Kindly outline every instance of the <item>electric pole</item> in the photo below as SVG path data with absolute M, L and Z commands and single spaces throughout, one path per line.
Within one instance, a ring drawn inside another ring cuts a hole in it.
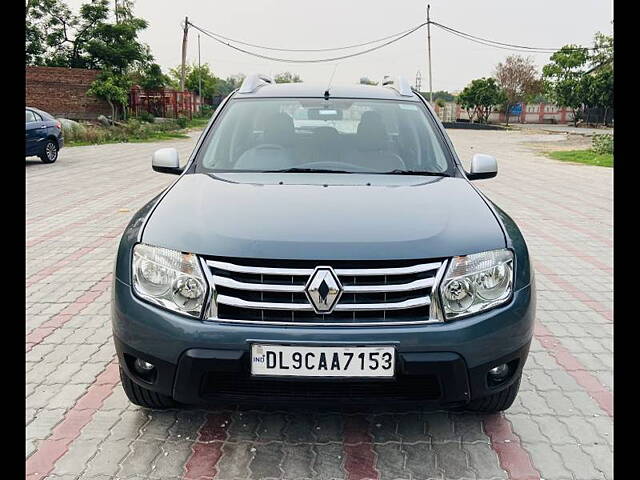
M 185 83 L 185 69 L 187 49 L 188 25 L 188 17 L 185 17 L 184 29 L 182 45 L 182 58 L 181 71 L 180 88 L 181 92 L 184 91 Z
M 199 87 L 198 92 L 199 96 L 200 110 L 201 110 L 202 99 L 202 95 L 201 91 L 202 87 L 201 76 L 201 65 L 200 44 L 200 35 L 198 32 L 198 73 Z
M 428 42 L 428 58 L 429 80 L 429 100 L 431 104 L 433 102 L 432 81 L 431 57 L 431 46 L 430 23 L 430 6 L 428 3 L 427 8 L 427 20 Z

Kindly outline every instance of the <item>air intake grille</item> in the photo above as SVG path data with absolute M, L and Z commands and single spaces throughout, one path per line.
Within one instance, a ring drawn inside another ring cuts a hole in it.
M 330 325 L 343 326 L 428 323 L 432 289 L 443 264 L 443 260 L 369 262 L 327 261 L 252 261 L 233 259 L 207 259 L 206 264 L 210 271 L 210 279 L 215 286 L 216 293 L 210 314 L 212 320 L 278 324 Z M 305 288 L 316 267 L 332 267 L 344 290 L 331 313 L 317 313 L 305 292 Z

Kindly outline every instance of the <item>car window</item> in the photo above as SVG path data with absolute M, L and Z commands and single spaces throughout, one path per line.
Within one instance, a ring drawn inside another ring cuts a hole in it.
M 36 119 L 33 112 L 29 110 L 26 110 L 26 123 L 35 122 L 36 120 Z
M 36 122 L 37 121 L 43 121 L 43 120 L 42 116 L 38 113 L 34 111 L 33 114 Z
M 273 98 L 269 99 L 242 99 L 232 100 L 209 133 L 197 161 L 200 169 L 207 171 L 265 171 L 297 168 L 369 173 L 378 173 L 409 170 L 442 173 L 450 172 L 452 164 L 434 123 L 423 105 L 416 102 L 358 99 Z

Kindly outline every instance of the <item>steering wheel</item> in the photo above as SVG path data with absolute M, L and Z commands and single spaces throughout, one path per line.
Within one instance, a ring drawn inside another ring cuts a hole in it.
M 330 162 L 316 161 L 314 162 L 309 162 L 301 164 L 295 165 L 296 168 L 324 169 L 347 170 L 352 169 L 361 172 L 370 172 L 369 168 L 358 165 L 348 163 L 340 162 Z

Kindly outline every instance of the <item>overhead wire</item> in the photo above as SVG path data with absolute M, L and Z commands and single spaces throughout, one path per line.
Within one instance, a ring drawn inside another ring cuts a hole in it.
M 360 56 L 375 51 L 392 44 L 410 35 L 426 25 L 431 24 L 451 34 L 476 43 L 496 48 L 527 53 L 553 53 L 559 50 L 572 51 L 598 50 L 598 47 L 572 47 L 566 46 L 558 48 L 534 47 L 500 42 L 473 35 L 433 21 L 425 22 L 406 30 L 370 41 L 338 47 L 314 49 L 292 49 L 262 45 L 242 41 L 219 34 L 203 28 L 189 21 L 189 25 L 219 43 L 240 52 L 266 60 L 287 63 L 297 63 L 306 64 L 331 62 Z M 380 44 L 364 50 L 343 55 L 316 59 L 297 59 L 276 57 L 238 47 L 240 45 L 266 50 L 283 52 L 302 53 L 325 52 L 346 50 L 376 44 Z
M 414 32 L 425 25 L 426 25 L 426 22 L 411 29 L 398 36 L 379 45 L 357 52 L 340 56 L 318 59 L 288 59 L 270 56 L 247 50 L 234 45 L 211 34 L 190 22 L 190 24 L 199 31 L 216 41 L 233 49 L 256 57 L 277 62 L 292 63 L 302 63 L 306 64 L 315 63 L 320 63 L 336 61 L 363 55 L 382 48 L 398 41 Z

